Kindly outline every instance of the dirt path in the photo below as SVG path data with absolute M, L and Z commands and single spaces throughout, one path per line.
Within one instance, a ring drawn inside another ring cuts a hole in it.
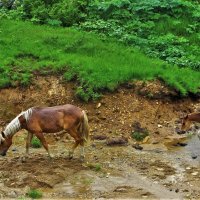
M 74 160 L 67 160 L 67 151 L 72 141 L 67 142 L 55 142 L 50 147 L 53 154 L 54 158 L 50 161 L 43 149 L 32 149 L 31 154 L 24 164 L 20 158 L 25 147 L 19 145 L 10 151 L 8 157 L 1 159 L 0 173 L 1 181 L 1 193 L 2 197 L 23 197 L 30 188 L 38 188 L 42 191 L 45 198 L 106 198 L 140 198 L 171 199 L 194 198 L 196 199 L 200 197 L 200 191 L 199 187 L 200 181 L 200 175 L 199 162 L 189 157 L 185 157 L 184 149 L 176 150 L 176 153 L 159 146 L 155 146 L 153 150 L 149 150 L 149 145 L 144 146 L 144 151 L 135 150 L 131 145 L 120 147 L 119 146 L 111 147 L 106 146 L 105 141 L 96 141 L 95 145 L 87 147 L 87 161 L 83 163 L 78 159 L 80 153 L 77 151 Z
M 62 85 L 57 78 L 52 77 L 40 78 L 40 76 L 30 88 L 22 89 L 21 88 L 0 90 L 0 122 L 2 126 L 8 122 L 20 112 L 32 106 L 39 105 L 54 105 L 68 103 L 78 105 L 86 110 L 88 114 L 91 131 L 92 136 L 104 136 L 104 140 L 95 140 L 93 144 L 88 145 L 86 153 L 87 157 L 86 162 L 80 162 L 78 148 L 73 160 L 67 160 L 67 154 L 73 141 L 68 137 L 63 139 L 61 134 L 57 134 L 46 136 L 50 144 L 50 148 L 54 156 L 53 160 L 49 160 L 43 148 L 39 149 L 31 149 L 31 154 L 23 164 L 20 157 L 25 153 L 25 144 L 26 132 L 22 131 L 14 136 L 14 143 L 8 153 L 7 157 L 0 158 L 0 198 L 16 198 L 25 197 L 27 192 L 31 188 L 36 188 L 42 190 L 44 198 L 62 198 L 101 199 L 116 198 L 120 199 L 129 198 L 142 198 L 167 199 L 200 198 L 200 191 L 199 187 L 200 181 L 200 152 L 198 152 L 198 143 L 195 138 L 191 139 L 189 143 L 186 147 L 174 147 L 173 144 L 176 144 L 180 139 L 176 132 L 180 126 L 180 116 L 199 108 L 199 100 L 186 99 L 182 100 L 175 99 L 174 94 L 158 83 L 151 83 L 144 86 L 140 83 L 126 87 L 121 88 L 112 94 L 105 94 L 100 101 L 87 104 L 81 102 L 74 97 L 73 83 L 69 83 Z M 143 150 L 137 150 L 131 146 L 134 142 L 131 136 L 134 122 L 139 122 L 142 128 L 148 129 L 149 139 L 143 145 Z M 126 146 L 107 146 L 108 139 L 123 137 L 128 138 L 128 142 Z M 192 159 L 193 152 L 197 155 L 197 159 Z M 137 94 L 139 92 L 151 99 Z

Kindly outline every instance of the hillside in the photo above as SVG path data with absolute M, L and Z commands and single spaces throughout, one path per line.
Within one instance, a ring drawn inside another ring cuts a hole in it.
M 97 35 L 89 33 L 78 31 L 71 28 L 56 28 L 45 26 L 35 25 L 29 22 L 25 22 L 6 20 L 0 20 L 0 69 L 1 73 L 0 78 L 0 87 L 5 87 L 22 85 L 25 86 L 29 84 L 34 74 L 58 74 L 63 76 L 67 82 L 73 79 L 78 80 L 77 95 L 87 101 L 91 98 L 95 99 L 99 97 L 101 91 L 105 90 L 114 91 L 119 85 L 129 81 L 159 79 L 163 81 L 172 88 L 177 90 L 182 95 L 187 95 L 189 92 L 195 94 L 199 92 L 200 81 L 200 72 L 187 68 L 180 69 L 176 66 L 171 66 L 159 60 L 149 58 L 134 48 L 125 46 L 113 40 L 100 40 Z

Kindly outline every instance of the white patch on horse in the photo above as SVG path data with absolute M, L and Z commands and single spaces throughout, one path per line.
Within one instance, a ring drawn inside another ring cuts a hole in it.
M 0 145 L 2 141 L 3 142 L 5 140 L 2 135 L 1 133 L 0 136 Z
M 11 135 L 14 134 L 21 129 L 21 125 L 19 119 L 19 117 L 23 115 L 25 118 L 27 122 L 29 120 L 31 115 L 32 115 L 32 108 L 31 108 L 26 111 L 22 112 L 7 125 L 4 131 L 5 136 Z

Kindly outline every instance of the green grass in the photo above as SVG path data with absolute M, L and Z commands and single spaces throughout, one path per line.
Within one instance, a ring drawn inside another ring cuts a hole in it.
M 141 133 L 143 132 L 132 132 L 131 136 L 133 136 L 131 137 L 137 141 L 141 141 L 145 139 L 144 138 L 148 136 L 149 134 L 146 132 Z
M 40 190 L 34 189 L 30 189 L 27 194 L 28 196 L 29 197 L 33 199 L 37 199 L 42 198 L 42 192 L 38 191 Z
M 190 93 L 195 93 L 199 92 L 200 82 L 200 72 L 194 71 L 188 68 L 181 69 L 176 66 L 171 66 L 166 64 L 162 61 L 155 59 L 151 59 L 135 49 L 127 47 L 115 41 L 107 40 L 103 41 L 96 35 L 75 30 L 71 28 L 54 28 L 47 26 L 34 25 L 29 22 L 25 22 L 6 20 L 0 20 L 0 88 L 6 87 L 22 85 L 26 86 L 30 83 L 33 76 L 33 72 L 43 74 L 52 73 L 62 75 L 67 80 L 72 80 L 75 76 L 81 86 L 77 88 L 77 95 L 87 101 L 91 98 L 95 99 L 99 97 L 99 92 L 106 90 L 112 91 L 123 83 L 132 80 L 148 80 L 158 78 L 165 81 L 166 84 L 179 91 L 183 95 Z
M 31 142 L 31 146 L 34 148 L 41 148 L 42 146 L 42 145 L 39 139 L 35 137 L 34 136 Z

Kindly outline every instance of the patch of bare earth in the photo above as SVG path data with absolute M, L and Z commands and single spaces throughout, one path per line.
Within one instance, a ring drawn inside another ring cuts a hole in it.
M 160 82 L 146 82 L 129 83 L 112 93 L 105 93 L 100 101 L 86 103 L 82 102 L 74 96 L 75 91 L 75 87 L 74 83 L 62 83 L 61 79 L 57 77 L 38 77 L 30 87 L 24 88 L 12 88 L 0 90 L 0 122 L 2 127 L 22 111 L 34 106 L 50 106 L 62 104 L 74 104 L 86 110 L 88 115 L 91 133 L 94 140 L 88 144 L 86 154 L 86 162 L 83 163 L 78 159 L 79 153 L 77 149 L 74 159 L 70 160 L 66 156 L 73 142 L 73 141 L 68 135 L 63 137 L 63 133 L 48 135 L 46 137 L 50 145 L 50 149 L 55 157 L 51 160 L 49 160 L 43 148 L 39 149 L 31 149 L 31 153 L 24 163 L 20 157 L 25 153 L 25 147 L 26 131 L 22 130 L 14 137 L 14 143 L 10 149 L 6 158 L 0 158 L 0 198 L 14 198 L 26 196 L 27 191 L 31 188 L 38 188 L 42 191 L 45 198 L 83 198 L 87 199 L 94 198 L 155 198 L 159 199 L 166 198 L 199 198 L 200 190 L 197 186 L 200 182 L 200 176 L 198 168 L 199 164 L 194 166 L 186 161 L 184 155 L 180 155 L 169 151 L 168 144 L 173 145 L 179 142 L 183 137 L 177 135 L 176 131 L 180 126 L 180 118 L 185 114 L 193 111 L 199 107 L 199 100 L 185 99 L 178 99 L 176 92 L 172 91 L 167 88 Z M 137 150 L 131 146 L 135 142 L 131 137 L 135 123 L 139 123 L 142 128 L 148 131 L 149 137 L 141 145 L 143 149 Z M 192 189 L 187 188 L 192 185 Z

